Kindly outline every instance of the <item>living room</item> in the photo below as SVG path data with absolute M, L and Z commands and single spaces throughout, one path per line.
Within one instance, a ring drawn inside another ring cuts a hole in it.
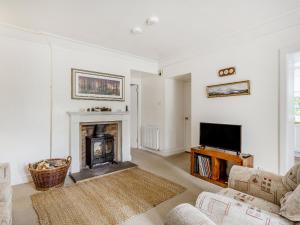
M 0 224 L 31 225 L 149 224 L 187 225 L 210 224 L 300 224 L 300 165 L 300 128 L 298 132 L 300 112 L 300 2 L 296 0 L 212 1 L 95 1 L 21 1 L 11 0 L 0 2 L 0 101 L 2 106 L 0 121 Z M 215 202 L 222 202 L 225 208 Z

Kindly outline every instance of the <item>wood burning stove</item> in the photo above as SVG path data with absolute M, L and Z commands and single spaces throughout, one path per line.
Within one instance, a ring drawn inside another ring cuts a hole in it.
M 86 137 L 86 164 L 90 167 L 88 168 L 93 168 L 94 166 L 108 162 L 114 163 L 114 136 L 110 134 L 105 133 L 105 124 L 96 125 L 96 126 L 94 130 L 94 134 L 92 136 Z

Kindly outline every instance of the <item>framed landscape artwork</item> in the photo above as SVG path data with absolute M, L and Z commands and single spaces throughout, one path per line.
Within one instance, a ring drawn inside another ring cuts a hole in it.
M 77 69 L 71 69 L 72 81 L 72 99 L 100 100 L 120 101 L 124 101 L 125 97 L 124 94 L 124 86 L 125 78 L 124 76 L 108 74 L 106 73 L 95 72 Z
M 246 95 L 250 95 L 250 82 L 251 81 L 247 80 L 245 81 L 244 81 L 229 83 L 215 85 L 207 86 L 207 97 L 209 98 L 222 97 L 233 96 Z

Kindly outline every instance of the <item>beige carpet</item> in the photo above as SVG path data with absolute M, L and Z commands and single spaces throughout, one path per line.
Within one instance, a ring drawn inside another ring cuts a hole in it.
M 67 187 L 60 188 L 55 190 L 35 194 L 31 197 L 33 205 L 38 215 L 39 219 L 41 225 L 100 225 L 117 224 L 135 215 L 142 213 L 159 204 L 175 196 L 180 193 L 184 192 L 185 188 L 179 185 L 138 168 L 131 169 L 91 180 Z

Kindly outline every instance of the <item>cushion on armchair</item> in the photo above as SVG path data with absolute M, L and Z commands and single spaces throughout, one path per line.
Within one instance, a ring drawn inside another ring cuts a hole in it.
M 237 166 L 233 166 L 230 172 L 229 179 L 229 187 L 244 193 L 260 198 L 278 205 L 280 205 L 280 200 L 285 194 L 285 193 L 289 191 L 283 183 L 282 181 L 282 177 L 272 173 L 265 171 L 252 168 Z
M 290 191 L 291 191 L 295 190 L 298 185 L 299 183 L 300 185 L 300 163 L 295 165 L 286 173 L 286 175 L 282 177 L 282 182 L 285 187 Z
M 293 225 L 294 223 L 276 214 L 271 213 L 252 206 L 248 204 L 217 194 L 205 192 L 202 192 L 199 196 L 196 203 L 196 207 L 216 224 L 219 225 L 274 225 Z
M 286 193 L 286 194 L 281 200 L 281 204 L 280 215 L 281 215 L 295 222 L 300 221 L 300 185 L 298 185 L 298 187 L 292 192 L 293 191 Z

